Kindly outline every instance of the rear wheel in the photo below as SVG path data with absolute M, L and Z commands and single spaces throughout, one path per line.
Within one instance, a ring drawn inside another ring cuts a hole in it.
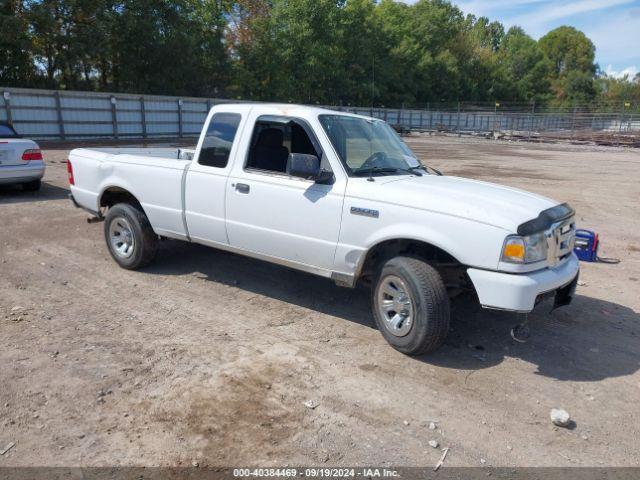
M 148 265 L 155 257 L 158 247 L 158 238 L 144 212 L 138 207 L 125 203 L 119 203 L 110 208 L 105 218 L 104 229 L 105 238 L 110 254 L 121 267 L 134 270 Z
M 41 186 L 41 180 L 35 180 L 30 182 L 24 183 L 22 185 L 24 191 L 36 191 L 40 190 Z
M 408 257 L 396 257 L 389 260 L 382 266 L 372 289 L 372 304 L 374 317 L 379 330 L 387 341 L 396 349 L 406 354 L 417 355 L 436 350 L 444 341 L 448 333 L 450 318 L 450 305 L 445 286 L 439 273 L 422 259 Z

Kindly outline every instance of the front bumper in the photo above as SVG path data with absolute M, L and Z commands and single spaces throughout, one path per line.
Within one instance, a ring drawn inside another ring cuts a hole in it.
M 467 272 L 473 283 L 482 307 L 521 312 L 531 312 L 538 301 L 546 296 L 555 294 L 556 300 L 555 306 L 561 306 L 570 303 L 576 285 L 579 272 L 579 262 L 575 254 L 571 253 L 570 257 L 555 268 L 548 268 L 527 274 L 514 274 L 469 268 Z
M 41 179 L 44 175 L 45 171 L 45 164 L 41 161 L 33 161 L 20 165 L 0 165 L 0 184 L 11 184 L 27 182 Z

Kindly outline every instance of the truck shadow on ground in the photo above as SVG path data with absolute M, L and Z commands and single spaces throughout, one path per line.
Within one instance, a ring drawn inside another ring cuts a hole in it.
M 418 361 L 451 369 L 478 370 L 498 365 L 507 357 L 518 358 L 537 366 L 536 374 L 564 381 L 594 381 L 633 374 L 640 368 L 640 315 L 628 307 L 580 294 L 580 287 L 572 305 L 550 312 L 551 302 L 543 303 L 529 315 L 531 334 L 529 341 L 523 344 L 514 341 L 510 335 L 511 328 L 524 319 L 523 315 L 482 309 L 472 295 L 461 296 L 452 303 L 452 324 L 447 342 L 436 352 L 417 357 L 407 357 L 407 361 Z M 349 289 L 336 286 L 330 280 L 250 258 L 193 244 L 166 240 L 163 244 L 158 260 L 144 272 L 165 275 L 193 275 L 204 280 L 223 284 L 346 320 L 368 328 L 376 329 L 371 313 L 368 289 Z
M 0 204 L 11 204 L 29 202 L 37 202 L 41 201 L 66 199 L 70 190 L 50 184 L 46 182 L 42 182 L 40 191 L 31 192 L 24 191 L 20 185 L 0 185 Z
M 608 378 L 630 375 L 640 369 L 640 315 L 629 307 L 581 294 L 578 286 L 578 291 L 571 305 L 551 312 L 552 300 L 544 302 L 528 315 L 530 338 L 526 343 L 518 343 L 511 338 L 510 329 L 525 319 L 525 315 L 482 309 L 474 298 L 461 298 L 452 304 L 452 324 L 447 342 L 441 349 L 420 359 L 431 364 L 450 368 L 471 370 L 487 368 L 501 363 L 506 357 L 517 358 L 536 366 L 536 374 L 562 381 L 596 381 Z

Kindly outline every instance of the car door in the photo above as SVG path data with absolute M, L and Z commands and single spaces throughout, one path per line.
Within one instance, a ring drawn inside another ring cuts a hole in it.
M 190 239 L 204 243 L 215 244 L 228 244 L 225 220 L 225 195 L 228 176 L 236 153 L 242 126 L 243 120 L 249 110 L 235 108 L 233 113 L 222 110 L 214 111 L 207 126 L 207 130 L 200 140 L 195 152 L 194 159 L 187 172 L 184 187 L 185 220 Z
M 247 131 L 243 136 L 245 158 L 238 158 L 233 168 L 227 185 L 226 206 L 227 231 L 230 244 L 235 247 L 292 263 L 329 271 L 333 268 L 334 256 L 338 239 L 346 179 L 327 155 L 329 147 L 321 144 L 313 132 L 309 121 L 293 117 L 261 115 L 254 114 L 247 122 Z M 313 181 L 290 176 L 282 169 L 291 150 L 301 153 L 317 152 L 322 158 L 323 170 L 332 169 L 335 178 L 328 183 L 320 184 Z M 282 144 L 278 145 L 279 135 L 273 132 L 278 129 L 283 129 Z M 287 128 L 296 130 L 297 134 L 286 135 Z M 253 128 L 253 133 L 249 136 L 249 128 Z M 306 138 L 300 133 L 302 129 L 306 134 Z

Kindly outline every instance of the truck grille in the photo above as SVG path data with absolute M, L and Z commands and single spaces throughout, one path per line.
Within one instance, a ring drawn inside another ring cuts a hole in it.
M 570 255 L 573 250 L 575 242 L 575 234 L 576 230 L 574 218 L 572 217 L 552 225 L 550 229 L 545 232 L 547 241 L 547 258 L 549 266 L 555 266 Z

